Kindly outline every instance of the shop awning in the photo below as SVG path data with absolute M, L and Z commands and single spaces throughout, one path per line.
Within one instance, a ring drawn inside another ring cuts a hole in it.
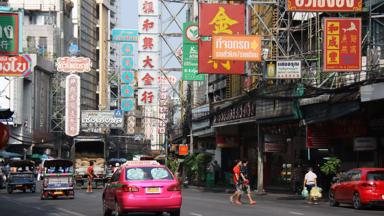
M 359 110 L 360 108 L 360 102 L 358 101 L 348 101 L 350 102 L 337 103 L 333 104 L 327 103 L 317 104 L 306 106 L 301 107 L 301 108 L 303 115 L 304 121 L 305 119 L 306 124 L 312 124 L 334 119 L 347 115 Z

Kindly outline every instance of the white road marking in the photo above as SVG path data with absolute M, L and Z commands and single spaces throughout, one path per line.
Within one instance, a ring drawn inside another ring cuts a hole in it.
M 192 212 L 188 215 L 197 216 L 202 216 L 204 215 L 200 214 L 197 213 Z
M 304 215 L 304 213 L 296 212 L 291 211 L 288 213 L 295 215 Z
M 86 216 L 86 215 L 76 212 L 72 211 L 62 208 L 56 208 L 59 210 L 68 214 L 78 216 Z

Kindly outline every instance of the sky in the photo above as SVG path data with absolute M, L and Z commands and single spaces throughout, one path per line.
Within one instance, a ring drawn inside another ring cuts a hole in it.
M 119 10 L 118 15 L 119 13 L 117 27 L 120 28 L 128 28 L 137 29 L 138 19 L 138 0 L 119 0 L 120 5 L 119 6 Z

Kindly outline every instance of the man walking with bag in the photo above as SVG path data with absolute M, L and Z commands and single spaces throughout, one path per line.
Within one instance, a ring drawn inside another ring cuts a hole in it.
M 306 188 L 309 194 L 308 199 L 308 203 L 311 204 L 319 204 L 315 201 L 314 197 L 311 196 L 311 192 L 312 188 L 317 187 L 317 175 L 314 173 L 312 168 L 308 168 L 308 171 L 305 175 L 304 179 L 304 183 L 303 184 Z

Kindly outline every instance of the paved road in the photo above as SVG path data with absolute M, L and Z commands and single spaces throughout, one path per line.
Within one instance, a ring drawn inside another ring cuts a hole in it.
M 384 215 L 384 209 L 373 209 L 358 211 L 351 208 L 351 206 L 345 206 L 336 208 L 330 207 L 324 202 L 316 206 L 311 206 L 307 204 L 302 200 L 293 199 L 285 195 L 274 195 L 260 196 L 256 197 L 257 203 L 255 206 L 246 205 L 238 206 L 229 203 L 229 194 L 221 193 L 203 192 L 191 189 L 187 189 L 183 191 L 183 199 L 182 216 L 243 216 L 252 215 L 281 216 L 285 215 L 292 216 L 363 216 Z M 31 216 L 102 216 L 101 196 L 102 190 L 100 189 L 96 190 L 92 193 L 87 193 L 83 190 L 76 190 L 76 199 L 72 200 L 59 199 L 55 200 L 40 200 L 39 193 L 32 194 L 28 193 L 16 192 L 12 194 L 7 194 L 4 189 L 0 191 L 0 215 L 9 216 L 22 216 L 26 215 Z M 139 215 L 153 215 L 151 214 L 136 214 Z

